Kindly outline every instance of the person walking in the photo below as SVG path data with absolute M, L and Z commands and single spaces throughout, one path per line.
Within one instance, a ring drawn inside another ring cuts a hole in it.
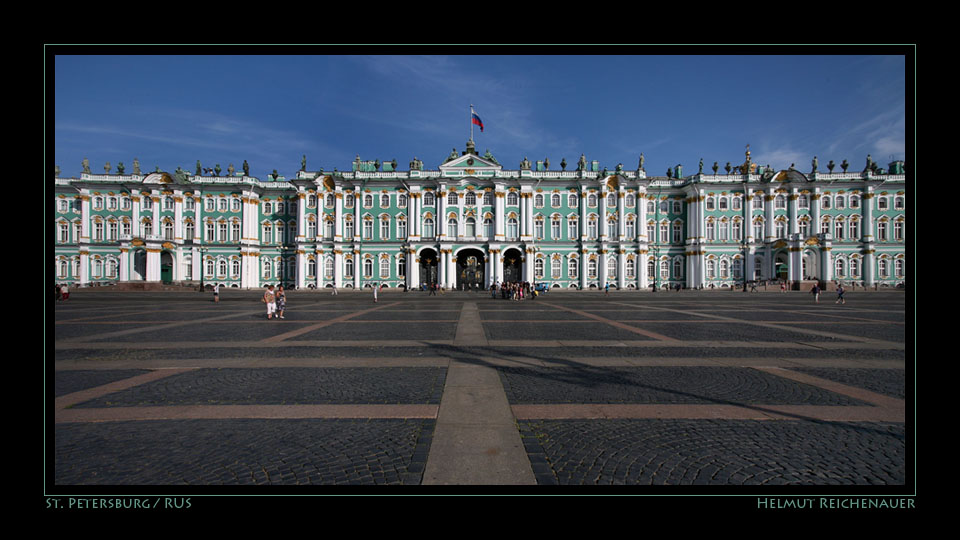
M 273 315 L 276 310 L 276 305 L 275 300 L 274 289 L 273 285 L 268 285 L 261 301 L 266 304 L 267 312 L 267 319 L 271 320 Z
M 69 296 L 69 290 L 68 286 L 65 282 L 61 287 L 60 291 L 61 295 L 61 299 L 64 301 L 68 300 Z
M 278 285 L 276 293 L 275 298 L 277 317 L 280 319 L 284 319 L 285 299 L 285 292 L 282 285 Z
M 819 303 L 820 288 L 818 283 L 814 283 L 814 284 L 811 289 L 811 293 L 814 297 L 815 301 L 815 303 Z
M 845 293 L 844 289 L 842 285 L 838 285 L 837 292 L 837 298 L 836 303 L 843 304 L 845 304 L 844 293 Z
M 336 284 L 334 283 L 332 287 L 332 291 L 331 295 L 334 296 L 338 295 Z
M 219 303 L 219 289 L 220 285 L 219 283 L 215 283 L 213 287 L 213 293 L 214 301 L 215 303 Z
M 378 295 L 379 285 L 375 283 L 374 282 L 373 289 L 373 297 L 374 303 L 378 303 Z

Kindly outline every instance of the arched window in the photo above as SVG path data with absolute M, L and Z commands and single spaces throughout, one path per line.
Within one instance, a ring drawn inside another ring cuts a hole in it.
M 537 193 L 534 197 L 534 207 L 538 208 L 542 208 L 544 204 L 544 198 L 542 194 L 541 193 Z
M 456 218 L 450 218 L 448 221 L 448 225 L 447 236 L 453 238 L 457 237 L 458 229 L 458 224 Z
M 465 226 L 465 237 L 476 237 L 476 220 L 472 217 L 466 219 Z
M 380 278 L 389 278 L 390 274 L 390 259 L 387 257 L 382 257 L 380 260 Z
M 475 206 L 476 204 L 476 195 L 473 191 L 468 191 L 464 198 L 464 205 Z
M 559 194 L 555 193 L 551 195 L 551 206 L 557 208 L 555 207 L 560 207 L 561 203 L 561 198 Z
M 317 263 L 315 259 L 309 259 L 307 263 L 307 276 L 311 278 L 315 278 L 317 269 Z
M 423 219 L 423 237 L 427 238 L 431 238 L 435 236 L 434 225 L 434 220 L 428 217 Z
M 352 258 L 350 258 L 345 260 L 344 269 L 344 273 L 345 277 L 353 277 L 354 273 L 354 262 Z
M 372 258 L 365 258 L 363 264 L 363 277 L 373 277 L 373 262 Z
M 423 206 L 435 206 L 435 197 L 432 191 L 426 191 L 423 196 Z
M 327 257 L 324 262 L 324 269 L 325 279 L 334 279 L 334 268 L 335 262 L 332 257 Z
M 507 222 L 507 240 L 515 240 L 519 237 L 518 228 L 518 222 L 516 218 L 510 218 Z
M 447 205 L 454 206 L 458 205 L 459 202 L 457 193 L 454 191 L 452 191 L 448 193 L 447 198 Z
M 577 279 L 579 271 L 579 259 L 575 258 L 568 259 L 567 270 L 568 278 L 573 279 Z
M 390 220 L 389 216 L 382 216 L 380 222 L 380 240 L 388 240 L 390 237 Z
M 512 191 L 507 193 L 507 206 L 518 206 L 518 196 L 516 192 Z
M 610 257 L 607 261 L 607 277 L 614 280 L 617 276 L 617 262 L 616 258 Z
M 486 218 L 483 222 L 483 233 L 484 237 L 490 238 L 494 238 L 494 223 L 492 219 Z
M 541 258 L 537 258 L 534 263 L 535 279 L 542 279 L 544 276 L 544 260 Z
M 380 197 L 380 207 L 385 209 L 390 207 L 390 198 L 388 194 L 382 194 Z
M 484 194 L 483 203 L 484 206 L 493 206 L 494 204 L 494 193 L 491 191 L 489 191 Z
M 597 198 L 596 194 L 592 193 L 590 193 L 587 197 L 587 203 L 588 207 L 596 207 L 597 205 Z

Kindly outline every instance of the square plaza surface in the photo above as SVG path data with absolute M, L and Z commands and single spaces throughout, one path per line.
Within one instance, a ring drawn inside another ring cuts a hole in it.
M 371 292 L 290 291 L 284 319 L 268 320 L 257 291 L 222 290 L 219 303 L 200 293 L 133 293 L 81 290 L 48 309 L 53 342 L 47 346 L 47 398 L 51 411 L 48 483 L 57 488 L 81 485 L 310 485 L 371 484 L 434 485 L 737 485 L 891 486 L 907 493 L 911 478 L 908 404 L 912 398 L 912 326 L 902 291 L 848 292 L 843 306 L 824 294 L 818 304 L 806 293 L 670 292 L 554 292 L 519 302 L 472 293 L 383 292 L 375 303 Z

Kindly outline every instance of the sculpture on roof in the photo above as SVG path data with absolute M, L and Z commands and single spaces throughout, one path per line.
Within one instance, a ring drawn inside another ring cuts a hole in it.
M 644 170 L 645 158 L 645 157 L 642 151 L 639 158 L 638 169 L 642 171 Z
M 196 168 L 195 175 L 197 176 L 201 176 L 202 174 L 202 168 L 200 160 L 197 160 L 196 164 Z
M 140 163 L 138 159 L 135 157 L 133 161 L 133 174 L 136 175 L 141 175 Z
M 90 174 L 91 173 L 90 166 L 88 158 L 84 158 L 82 162 L 82 172 L 86 174 Z
M 817 172 L 819 162 L 818 161 L 817 156 L 814 156 L 813 160 L 812 161 L 812 171 L 810 172 L 814 173 Z
M 581 154 L 580 159 L 579 157 L 577 169 L 579 171 L 585 171 L 586 169 L 587 162 L 584 154 Z
M 244 160 L 242 167 L 245 176 L 249 176 L 249 166 L 246 160 Z
M 106 174 L 109 174 L 111 169 L 111 165 L 110 162 L 106 162 L 104 168 Z
M 306 171 L 306 156 L 304 155 L 302 155 L 301 162 L 301 166 L 300 171 Z
M 117 167 L 118 174 L 123 175 L 125 170 L 125 166 L 122 162 L 118 162 Z

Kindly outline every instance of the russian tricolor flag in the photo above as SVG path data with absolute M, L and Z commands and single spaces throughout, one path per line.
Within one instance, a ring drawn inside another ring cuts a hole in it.
M 483 124 L 481 119 L 480 118 L 475 112 L 471 111 L 472 117 L 472 124 L 477 125 L 480 127 L 481 132 L 485 131 L 484 130 Z

